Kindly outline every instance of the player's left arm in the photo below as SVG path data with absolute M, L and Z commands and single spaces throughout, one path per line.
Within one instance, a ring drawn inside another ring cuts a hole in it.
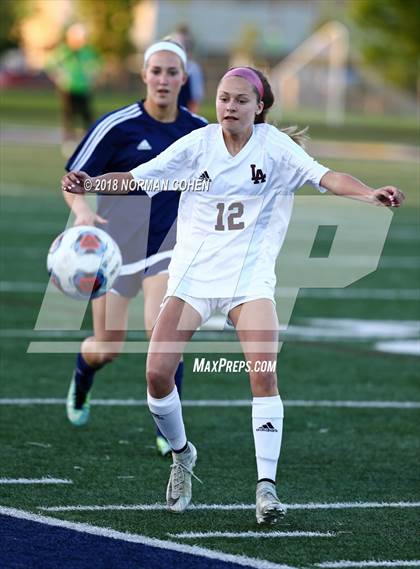
M 395 186 L 386 186 L 376 189 L 371 188 L 359 180 L 347 174 L 333 171 L 329 171 L 322 177 L 319 185 L 336 195 L 356 199 L 381 206 L 396 207 L 400 207 L 405 199 L 404 193 Z

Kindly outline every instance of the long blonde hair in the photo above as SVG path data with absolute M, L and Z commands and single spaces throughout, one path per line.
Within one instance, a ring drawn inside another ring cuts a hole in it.
M 293 141 L 304 149 L 306 149 L 308 141 L 311 139 L 308 133 L 308 126 L 300 129 L 297 125 L 292 125 L 287 127 L 279 128 L 280 132 L 287 134 Z

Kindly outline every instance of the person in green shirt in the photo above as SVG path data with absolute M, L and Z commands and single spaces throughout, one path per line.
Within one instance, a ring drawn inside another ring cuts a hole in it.
M 77 117 L 81 118 L 84 129 L 87 130 L 93 120 L 91 100 L 93 87 L 101 66 L 99 57 L 95 50 L 87 43 L 87 33 L 85 27 L 81 24 L 77 23 L 72 25 L 67 29 L 64 42 L 56 47 L 48 59 L 46 65 L 46 71 L 56 86 L 60 95 L 64 145 L 72 144 L 76 141 L 75 126 Z

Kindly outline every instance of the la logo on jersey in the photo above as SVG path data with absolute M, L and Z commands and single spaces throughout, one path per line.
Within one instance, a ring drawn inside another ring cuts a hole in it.
M 261 183 L 266 181 L 266 174 L 263 173 L 261 169 L 256 169 L 256 164 L 252 164 L 250 165 L 252 174 L 251 179 L 254 183 L 255 184 Z
M 137 149 L 140 150 L 151 150 L 152 148 L 150 144 L 147 139 L 144 139 L 138 144 Z

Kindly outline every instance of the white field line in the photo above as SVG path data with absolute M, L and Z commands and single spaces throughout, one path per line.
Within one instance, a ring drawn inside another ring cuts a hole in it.
M 39 479 L 19 478 L 15 479 L 11 478 L 0 478 L 0 484 L 73 484 L 73 481 L 68 479 L 61 479 L 49 477 L 44 477 Z
M 299 292 L 299 298 L 318 298 L 370 300 L 400 300 L 411 301 L 420 299 L 420 293 L 419 289 L 380 289 L 344 288 L 340 289 L 332 288 L 324 288 L 322 289 L 301 289 Z M 283 289 L 276 287 L 276 295 L 283 296 L 288 296 L 288 292 Z
M 420 409 L 420 402 L 404 401 L 355 401 L 311 400 L 284 400 L 283 404 L 288 407 L 305 407 L 338 408 L 363 409 Z M 190 400 L 186 399 L 182 401 L 183 407 L 251 407 L 251 401 L 246 399 L 232 400 Z M 0 406 L 5 405 L 18 406 L 41 405 L 64 405 L 67 401 L 63 398 L 2 398 L 0 401 Z M 91 404 L 96 406 L 113 407 L 147 407 L 147 400 L 125 399 L 92 399 Z
M 286 339 L 291 338 L 338 340 L 343 339 L 372 340 L 378 341 L 383 340 L 390 340 L 394 342 L 398 340 L 415 338 L 420 337 L 420 320 L 390 320 L 343 318 L 317 318 L 303 318 L 297 319 L 296 323 L 281 328 L 281 337 Z M 90 334 L 91 330 L 58 330 L 18 329 L 9 328 L 0 330 L 0 337 L 9 338 L 82 338 Z M 216 338 L 220 339 L 220 330 L 224 329 L 226 318 L 222 316 L 213 316 L 202 328 L 208 332 L 216 332 Z M 130 340 L 145 338 L 145 332 L 138 330 L 130 330 Z
M 86 330 L 52 330 L 20 329 L 11 329 L 0 329 L 0 338 L 21 338 L 25 339 L 49 338 L 53 340 L 56 338 L 83 339 L 90 335 L 90 331 Z
M 207 549 L 196 546 L 191 546 L 153 538 L 141 535 L 121 532 L 108 528 L 94 526 L 86 523 L 70 522 L 49 517 L 35 514 L 12 508 L 0 507 L 0 515 L 7 515 L 15 518 L 28 520 L 50 526 L 60 527 L 86 534 L 88 534 L 120 540 L 125 542 L 136 543 L 152 547 L 184 553 L 190 554 L 195 556 L 235 563 L 246 567 L 258 569 L 296 569 L 289 566 L 249 557 L 241 555 L 233 555 Z
M 418 270 L 420 267 L 420 256 L 382 256 L 379 261 L 378 269 L 395 269 Z M 46 254 L 46 247 L 29 247 L 9 246 L 2 249 L 2 254 L 4 259 L 9 258 L 14 259 L 23 257 L 34 260 L 37 256 L 44 258 Z M 378 259 L 367 256 L 359 256 L 344 255 L 342 259 L 343 267 L 353 266 L 358 267 L 366 266 L 368 268 L 372 267 L 373 260 L 375 263 Z M 297 267 L 302 265 L 303 257 L 291 257 L 287 259 Z
M 185 532 L 173 534 L 169 533 L 165 534 L 169 537 L 179 539 L 202 538 L 213 538 L 217 537 L 226 538 L 280 538 L 299 537 L 297 538 L 306 537 L 335 537 L 337 534 L 333 532 L 318 532 L 298 531 L 284 532 L 280 531 L 264 532 L 251 531 L 241 532 L 227 532 L 216 531 L 212 532 Z
M 311 510 L 366 509 L 399 508 L 420 508 L 420 502 L 338 502 L 336 503 L 328 503 L 284 504 L 288 510 Z M 111 505 L 83 505 L 48 507 L 39 507 L 38 509 L 44 511 L 60 512 L 71 511 L 122 511 L 126 510 L 143 511 L 159 511 L 168 509 L 165 504 L 154 503 L 156 504 Z M 196 504 L 190 506 L 189 509 L 196 510 L 230 511 L 241 510 L 255 510 L 255 504 Z
M 404 561 L 406 560 L 387 560 L 381 561 L 377 560 L 357 561 L 346 561 L 342 561 L 317 563 L 316 566 L 325 569 L 334 569 L 357 568 L 382 567 L 420 567 L 420 560 Z
M 389 300 L 404 300 L 408 301 L 420 299 L 420 291 L 417 289 L 403 289 L 347 288 L 338 289 L 334 288 L 327 288 L 317 289 L 304 288 L 299 291 L 299 298 L 325 298 L 348 299 Z M 27 293 L 45 293 L 47 288 L 47 283 L 38 282 L 8 281 L 0 281 L 0 292 Z M 289 288 L 276 287 L 276 295 L 283 297 L 294 293 Z M 62 294 L 52 289 L 48 294 Z
M 400 340 L 396 341 L 381 341 L 375 343 L 374 348 L 377 351 L 389 353 L 394 353 L 412 355 L 420 356 L 420 340 Z
M 207 340 L 194 340 L 186 345 L 182 345 L 174 343 L 162 343 L 166 351 L 174 349 L 183 349 L 185 354 L 211 354 L 213 358 L 217 354 L 238 354 L 243 355 L 243 348 L 237 340 L 219 340 L 220 332 L 207 332 Z M 45 341 L 40 340 L 30 341 L 27 348 L 26 353 L 31 354 L 77 354 L 80 350 L 80 341 L 67 340 L 59 341 L 50 339 Z M 417 340 L 409 343 L 399 344 L 388 349 L 375 350 L 379 353 L 383 352 L 406 356 L 420 357 L 420 346 Z M 124 343 L 123 354 L 147 354 L 150 347 L 148 342 L 144 341 L 129 341 Z M 281 339 L 278 345 L 279 352 L 284 342 L 298 342 L 329 341 L 325 336 L 297 336 Z M 271 344 L 261 342 L 257 345 L 248 342 L 248 352 L 253 353 L 267 351 L 273 348 Z M 365 341 L 365 339 L 351 337 L 346 339 L 357 341 Z M 343 342 L 343 336 L 336 339 Z M 107 343 L 109 347 L 113 348 L 112 343 Z M 5 337 L 0 332 L 0 338 Z
M 19 234 L 40 235 L 46 235 L 52 238 L 66 229 L 66 223 L 61 223 L 45 221 L 27 221 L 19 227 Z M 387 237 L 387 241 L 418 241 L 420 237 L 420 225 L 411 224 L 407 226 L 392 227 Z M 2 231 L 9 233 L 16 230 L 16 224 L 17 214 L 22 219 L 22 212 L 9 207 L 4 209 L 3 218 L 8 214 L 8 218 L 2 220 Z M 25 195 L 26 191 L 21 191 L 22 187 L 18 185 L 7 184 L 3 184 L 1 188 L 1 195 L 6 195 L 10 192 L 16 195 Z M 30 187 L 29 189 L 32 195 L 39 197 L 50 197 L 51 194 L 46 187 L 40 188 L 34 188 Z M 55 210 L 61 214 L 62 210 Z M 56 191 L 55 187 L 50 190 Z

